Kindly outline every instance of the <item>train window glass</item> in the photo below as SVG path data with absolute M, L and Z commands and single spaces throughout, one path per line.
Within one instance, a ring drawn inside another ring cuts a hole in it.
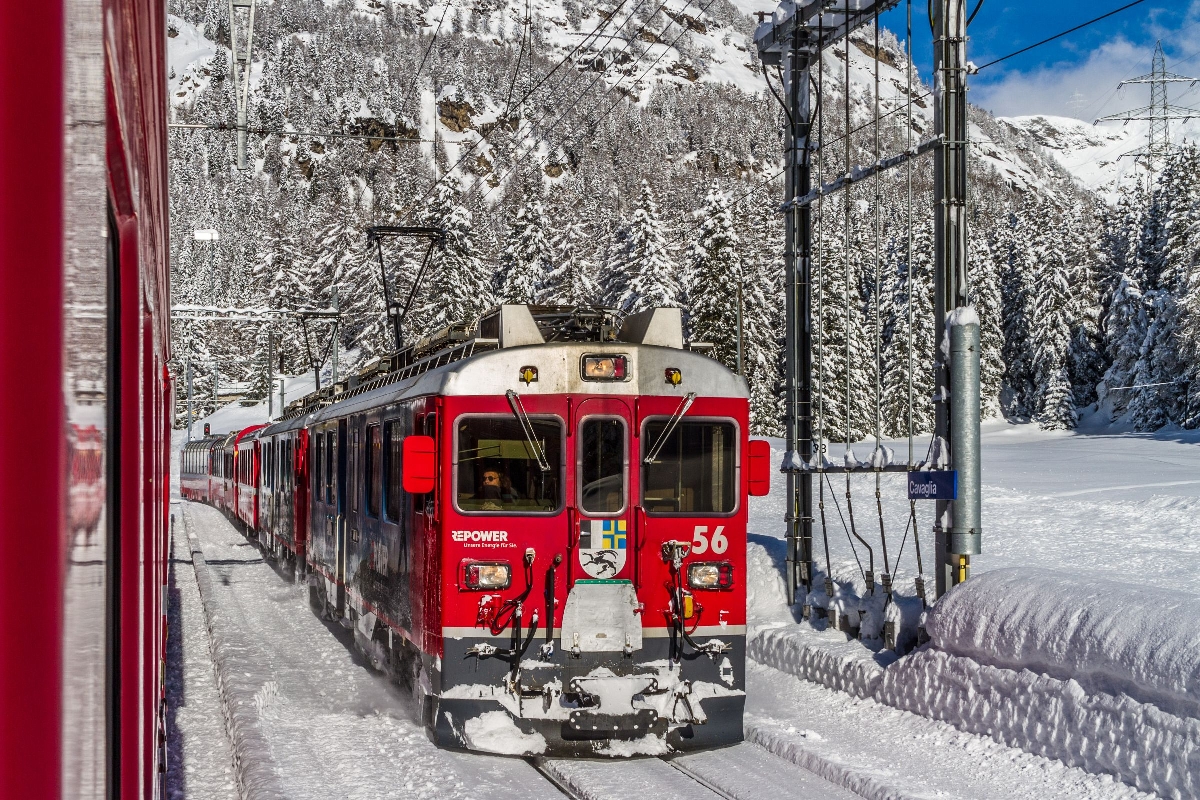
M 334 441 L 334 432 L 331 430 L 326 432 L 325 437 L 325 463 L 324 467 L 325 477 L 325 500 L 326 504 L 330 504 L 334 503 L 333 492 L 335 462 Z
M 626 438 L 624 424 L 620 419 L 600 418 L 588 418 L 581 423 L 579 436 L 580 482 L 580 507 L 585 512 L 593 514 L 621 513 L 625 506 Z
M 649 514 L 725 514 L 734 511 L 736 500 L 735 459 L 736 429 L 732 422 L 684 420 L 680 422 L 665 440 L 655 461 L 642 467 L 643 484 L 642 503 Z M 658 440 L 669 423 L 667 418 L 648 421 L 643 439 L 644 446 L 649 447 Z
M 314 438 L 315 449 L 313 463 L 315 468 L 311 471 L 314 477 L 314 493 L 318 502 L 321 500 L 321 488 L 324 482 L 324 467 L 323 448 L 324 438 L 322 434 L 318 432 Z
M 367 500 L 367 511 L 370 516 L 379 517 L 381 496 L 380 481 L 382 446 L 381 428 L 378 424 L 368 426 L 367 433 L 366 466 Z
M 459 510 L 470 512 L 507 513 L 556 512 L 562 506 L 561 473 L 563 463 L 562 424 L 557 418 L 530 418 L 534 442 L 530 442 L 520 422 L 511 416 L 497 417 L 464 417 L 457 422 L 456 477 L 456 499 Z M 539 451 L 550 468 L 543 472 L 538 459 Z
M 394 420 L 385 422 L 383 433 L 383 482 L 385 494 L 384 501 L 384 510 L 385 520 L 398 523 L 403 503 L 402 476 L 401 470 L 403 437 L 400 421 Z

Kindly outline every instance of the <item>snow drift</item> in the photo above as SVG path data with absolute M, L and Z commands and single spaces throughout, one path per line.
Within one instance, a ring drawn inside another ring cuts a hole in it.
M 1175 798 L 1200 796 L 1200 597 L 1027 568 L 986 573 L 954 589 L 929 612 L 926 624 L 930 644 L 887 669 L 875 696 L 879 701 L 1094 772 L 1109 773 L 1138 788 Z

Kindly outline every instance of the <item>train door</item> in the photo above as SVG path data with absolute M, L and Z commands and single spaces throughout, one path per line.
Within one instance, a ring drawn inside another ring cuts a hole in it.
M 578 404 L 572 422 L 575 445 L 575 467 L 573 521 L 569 575 L 570 583 L 580 580 L 626 580 L 636 582 L 636 558 L 639 542 L 637 534 L 636 467 L 631 456 L 631 433 L 634 429 L 632 410 L 625 400 L 613 398 L 589 398 Z
M 354 586 L 360 562 L 364 539 L 369 539 L 368 520 L 370 503 L 368 498 L 364 503 L 364 496 L 369 495 L 372 468 L 370 448 L 370 428 L 366 426 L 366 417 L 361 415 L 353 418 L 348 422 L 346 459 L 347 463 L 346 487 L 347 507 L 345 516 L 347 531 L 346 554 L 344 559 L 347 582 Z
M 334 484 L 333 488 L 335 521 L 335 531 L 337 543 L 337 616 L 346 616 L 346 597 L 347 533 L 346 519 L 347 513 L 347 444 L 348 422 L 345 418 L 337 422 L 336 429 L 330 431 L 333 444 L 331 453 L 334 470 L 332 474 Z

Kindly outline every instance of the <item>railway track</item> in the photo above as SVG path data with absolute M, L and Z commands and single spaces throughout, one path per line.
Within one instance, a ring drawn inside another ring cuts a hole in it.
M 858 796 L 778 757 L 755 744 L 744 743 L 712 751 L 667 757 L 622 759 L 558 759 L 534 758 L 529 761 L 545 779 L 572 800 L 628 800 L 631 792 L 664 800 L 752 800 L 781 793 L 804 800 L 851 800 Z

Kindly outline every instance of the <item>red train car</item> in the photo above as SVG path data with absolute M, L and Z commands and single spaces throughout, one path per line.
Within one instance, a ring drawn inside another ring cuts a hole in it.
M 0 5 L 0 374 L 0 548 L 10 569 L 0 584 L 0 798 L 149 798 L 160 794 L 164 758 L 163 685 L 169 429 L 171 402 L 166 146 L 165 8 L 143 0 L 51 0 Z
M 257 440 L 294 458 L 267 456 L 261 486 L 269 542 L 308 563 L 313 606 L 355 628 L 355 646 L 414 690 L 429 734 L 443 746 L 506 752 L 589 754 L 615 747 L 620 753 L 681 751 L 739 741 L 743 733 L 747 497 L 769 487 L 769 448 L 747 437 L 749 404 L 746 383 L 714 360 L 685 349 L 678 309 L 657 309 L 617 322 L 609 313 L 506 305 L 483 319 L 469 337 L 461 331 L 396 356 L 393 370 L 338 395 L 315 398 L 287 419 L 257 432 Z M 303 556 L 276 529 L 288 495 L 308 519 Z
M 266 425 L 256 425 L 239 431 L 232 440 L 233 457 L 232 506 L 230 513 L 244 524 L 249 531 L 257 530 L 259 526 L 260 451 L 258 439 L 255 433 Z
M 184 498 L 201 502 L 210 502 L 212 474 L 214 467 L 214 449 L 219 441 L 223 443 L 225 436 L 209 436 L 187 443 L 182 450 L 180 465 L 180 493 Z
M 307 551 L 309 481 L 307 452 L 308 446 L 308 429 L 299 418 L 271 426 L 259 432 L 262 465 L 259 492 L 259 523 L 256 529 L 261 544 L 270 556 L 284 559 L 301 575 L 305 570 Z

